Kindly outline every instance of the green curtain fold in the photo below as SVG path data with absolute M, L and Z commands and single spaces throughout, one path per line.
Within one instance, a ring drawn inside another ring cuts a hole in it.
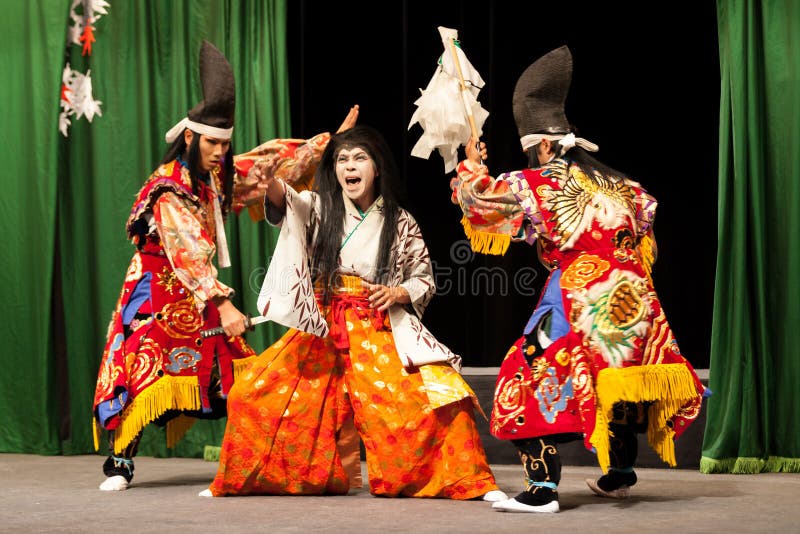
M 719 232 L 709 385 L 714 394 L 709 399 L 700 470 L 704 473 L 800 472 L 800 412 L 797 408 L 796 393 L 800 377 L 800 360 L 793 326 L 800 322 L 800 169 L 800 4 L 791 1 L 717 0 L 721 76 L 719 188 Z
M 0 150 L 7 168 L 3 177 L 3 193 L 0 197 L 0 225 L 5 240 L 0 248 L 0 298 L 3 303 L 0 330 L 3 346 L 0 357 L 0 451 L 26 451 L 57 452 L 58 426 L 54 420 L 58 408 L 55 399 L 54 335 L 51 328 L 58 163 L 58 102 L 64 54 L 68 5 L 56 0 L 37 2 L 12 2 L 4 7 L 0 25 L 4 41 L 0 55 L 0 68 L 4 74 L 0 111 L 5 120 L 0 132 Z
M 14 228 L 0 254 L 13 271 L 0 270 L 6 317 L 1 326 L 7 348 L 0 357 L 3 374 L 0 389 L 0 451 L 46 454 L 76 454 L 92 452 L 91 405 L 107 327 L 134 247 L 126 239 L 124 225 L 136 193 L 166 151 L 165 132 L 202 98 L 198 72 L 198 56 L 201 40 L 210 40 L 230 59 L 236 79 L 236 117 L 233 144 L 235 152 L 244 152 L 266 140 L 291 136 L 285 30 L 286 0 L 256 0 L 110 1 L 108 12 L 95 25 L 95 41 L 91 56 L 83 57 L 79 46 L 65 47 L 70 1 L 30 0 L 5 8 L 3 32 L 13 47 L 2 55 L 4 71 L 8 74 L 3 105 L 10 124 L 22 129 L 5 128 L 3 146 L 17 151 L 4 159 L 13 165 L 4 180 L 10 190 L 2 205 L 3 228 Z M 244 212 L 241 217 L 231 215 L 226 223 L 233 267 L 221 271 L 221 279 L 236 289 L 235 303 L 245 312 L 256 313 L 257 292 L 277 235 L 266 223 L 253 223 Z M 94 97 L 102 102 L 102 117 L 73 120 L 68 139 L 58 132 L 59 89 L 66 53 L 74 69 L 91 71 Z M 220 443 L 225 421 L 200 421 L 173 452 L 163 448 L 163 432 L 148 429 L 139 454 L 202 455 L 204 445 Z M 254 350 L 261 351 L 286 329 L 268 323 L 246 335 Z

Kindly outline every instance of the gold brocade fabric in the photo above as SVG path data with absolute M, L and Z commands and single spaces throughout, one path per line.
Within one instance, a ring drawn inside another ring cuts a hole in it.
M 474 407 L 485 417 L 475 394 L 460 374 L 451 365 L 435 364 L 419 366 L 418 371 L 423 382 L 430 406 L 435 409 L 468 397 L 472 399 Z M 334 291 L 337 294 L 344 294 L 355 296 L 367 297 L 368 295 L 363 285 L 363 279 L 357 276 L 342 275 L 338 280 L 339 284 Z
M 344 311 L 350 349 L 337 349 L 330 337 L 322 338 L 292 329 L 259 356 L 235 384 L 228 398 L 228 424 L 221 452 L 219 470 L 210 490 L 216 495 L 273 494 L 345 494 L 349 489 L 348 477 L 342 466 L 337 441 L 342 425 L 352 415 L 365 447 L 369 488 L 373 495 L 471 499 L 497 488 L 478 433 L 470 400 L 465 398 L 434 408 L 421 372 L 404 368 L 396 352 L 391 331 L 387 328 L 376 328 L 368 311 L 349 308 Z M 364 291 L 352 280 L 343 282 L 343 291 Z M 450 373 L 433 371 L 430 376 L 442 377 Z

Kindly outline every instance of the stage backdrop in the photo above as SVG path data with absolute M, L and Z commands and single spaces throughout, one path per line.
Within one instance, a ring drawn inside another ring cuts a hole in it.
M 164 152 L 163 133 L 201 98 L 197 78 L 197 50 L 203 37 L 217 44 L 231 59 L 237 79 L 236 150 L 245 150 L 273 136 L 307 136 L 337 127 L 349 105 L 362 104 L 362 121 L 380 128 L 393 146 L 407 178 L 408 207 L 419 221 L 436 265 L 441 292 L 425 315 L 429 327 L 472 366 L 496 366 L 532 310 L 544 273 L 523 272 L 523 287 L 509 285 L 521 268 L 537 268 L 533 250 L 518 244 L 503 258 L 476 257 L 466 252 L 441 159 L 419 160 L 408 156 L 421 131 L 407 128 L 420 88 L 426 85 L 443 50 L 436 25 L 458 29 L 464 50 L 487 82 L 478 99 L 491 114 L 484 129 L 493 172 L 523 166 L 511 112 L 512 87 L 522 70 L 545 51 L 568 43 L 575 57 L 575 75 L 566 111 L 583 136 L 601 145 L 600 158 L 642 182 L 660 201 L 655 230 L 661 250 L 653 277 L 685 356 L 697 367 L 710 367 L 712 389 L 704 454 L 705 470 L 795 469 L 800 455 L 795 390 L 800 370 L 791 327 L 798 323 L 798 155 L 798 11 L 792 2 L 718 1 L 720 33 L 713 4 L 585 3 L 581 4 L 456 1 L 349 2 L 345 5 L 322 1 L 110 0 L 109 12 L 97 22 L 92 56 L 85 58 L 72 46 L 65 58 L 69 0 L 32 0 L 5 4 L 0 29 L 5 40 L 0 56 L 4 82 L 0 92 L 0 150 L 7 168 L 2 177 L 0 271 L 0 339 L 0 452 L 82 453 L 91 451 L 90 413 L 94 382 L 106 329 L 133 248 L 125 241 L 124 225 L 134 194 Z M 237 305 L 254 310 L 255 289 L 275 236 L 244 218 L 227 223 L 236 267 L 222 276 L 239 289 Z M 58 132 L 59 90 L 65 60 L 91 75 L 103 115 L 92 122 L 74 120 L 67 140 Z M 203 426 L 174 452 L 196 456 L 206 443 L 219 441 L 222 425 Z M 248 338 L 258 351 L 280 331 L 261 328 Z M 150 436 L 142 452 L 162 453 L 160 436 Z
M 708 402 L 707 422 L 700 466 L 702 472 L 757 473 L 763 471 L 800 471 L 800 412 L 797 400 L 800 368 L 797 333 L 800 318 L 800 6 L 795 2 L 745 0 L 733 2 L 718 0 L 722 92 L 720 108 L 719 231 L 710 376 L 710 386 L 714 393 Z
M 345 10 L 339 3 L 316 0 L 293 0 L 288 7 L 288 47 L 293 131 L 304 137 L 337 123 L 350 104 L 361 104 L 361 121 L 379 128 L 390 142 L 406 179 L 407 207 L 418 221 L 429 248 L 437 277 L 438 292 L 423 318 L 433 334 L 461 356 L 467 366 L 496 368 L 530 317 L 546 276 L 531 245 L 512 244 L 504 257 L 472 254 L 464 238 L 459 208 L 450 202 L 450 179 L 437 152 L 427 160 L 409 156 L 422 131 L 419 124 L 407 129 L 421 88 L 426 87 L 444 50 L 437 25 L 457 29 L 465 53 L 486 83 L 477 98 L 489 114 L 482 139 L 488 144 L 490 171 L 495 174 L 526 166 L 512 112 L 512 94 L 519 75 L 539 56 L 566 43 L 574 58 L 573 81 L 566 105 L 567 116 L 584 137 L 600 145 L 599 159 L 642 183 L 659 201 L 655 225 L 660 254 L 654 269 L 655 285 L 682 352 L 696 368 L 708 368 L 715 265 L 719 66 L 714 2 L 695 2 L 690 8 L 676 3 L 624 2 L 522 2 L 473 0 L 441 1 L 410 0 L 380 3 L 350 0 Z
M 90 72 L 103 115 L 90 124 L 74 120 L 67 140 L 58 133 L 58 102 L 70 1 L 35 0 L 6 7 L 1 25 L 7 40 L 2 58 L 7 78 L 0 101 L 7 121 L 1 146 L 9 150 L 2 220 L 7 237 L 2 254 L 3 340 L 0 386 L 0 451 L 71 453 L 90 451 L 90 404 L 106 329 L 132 249 L 123 232 L 133 195 L 164 152 L 163 133 L 199 99 L 196 57 L 201 38 L 215 42 L 230 58 L 238 80 L 236 148 L 244 150 L 275 135 L 304 137 L 337 127 L 350 104 L 362 104 L 362 122 L 379 127 L 391 143 L 407 179 L 408 207 L 419 221 L 435 262 L 439 292 L 424 317 L 433 332 L 475 367 L 495 367 L 530 314 L 545 276 L 531 247 L 516 244 L 505 257 L 474 256 L 467 250 L 440 157 L 434 153 L 428 161 L 408 156 L 421 131 L 407 128 L 419 90 L 429 82 L 443 49 L 436 26 L 457 28 L 465 51 L 487 83 L 478 98 L 491 114 L 484 128 L 492 171 L 509 170 L 524 165 L 511 113 L 511 94 L 518 75 L 539 55 L 567 43 L 575 56 L 575 75 L 566 111 L 585 137 L 601 145 L 601 159 L 640 180 L 661 201 L 656 228 L 661 254 L 654 274 L 662 301 L 688 359 L 701 368 L 708 360 L 715 235 L 717 120 L 719 77 L 714 9 L 702 3 L 688 18 L 685 9 L 668 6 L 658 15 L 638 4 L 574 8 L 565 13 L 559 4 L 464 1 L 377 3 L 355 0 L 343 6 L 325 1 L 111 1 L 108 13 L 97 22 L 93 54 L 87 59 L 71 46 L 71 67 Z M 253 278 L 257 280 L 271 247 L 271 234 L 242 218 L 228 223 L 236 266 L 229 276 L 245 309 L 254 310 Z M 175 452 L 195 455 L 205 442 L 219 442 L 221 426 L 211 426 L 207 434 L 191 435 Z M 260 351 L 271 337 L 264 328 L 249 340 Z M 289 127 L 287 86 L 292 101 Z M 700 207 L 687 216 L 686 206 Z
M 199 0 L 149 1 L 109 0 L 108 12 L 96 22 L 91 56 L 83 57 L 79 46 L 66 47 L 70 0 L 28 0 L 4 4 L 0 26 L 3 35 L 2 142 L 5 165 L 0 221 L 6 237 L 0 251 L 0 300 L 4 303 L 0 331 L 3 344 L 0 367 L 0 451 L 51 454 L 92 452 L 91 408 L 96 376 L 108 324 L 134 247 L 127 241 L 124 226 L 136 193 L 166 151 L 165 132 L 202 98 L 198 72 L 198 53 L 203 38 L 215 44 L 230 59 L 236 79 L 236 121 L 232 145 L 240 153 L 271 137 L 291 136 L 285 42 L 285 0 Z M 246 217 L 228 219 L 227 227 L 234 267 L 223 271 L 221 278 L 238 290 L 235 302 L 243 310 L 255 312 L 258 280 L 277 236 L 264 224 L 255 225 Z M 90 68 L 94 97 L 102 102 L 101 113 L 91 123 L 73 118 L 67 139 L 58 130 L 60 84 L 65 61 L 84 74 Z M 200 455 L 205 444 L 220 441 L 225 422 L 199 422 L 174 454 Z M 247 337 L 255 349 L 261 351 L 282 329 L 262 326 Z M 141 453 L 163 452 L 163 435 L 147 435 Z

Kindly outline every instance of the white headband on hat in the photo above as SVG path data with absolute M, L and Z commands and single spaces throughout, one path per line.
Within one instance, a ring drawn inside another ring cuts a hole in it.
M 561 146 L 560 156 L 576 145 L 590 152 L 598 152 L 599 146 L 583 138 L 577 137 L 572 133 L 567 134 L 530 134 L 520 138 L 523 151 L 538 144 L 545 139 L 552 141 L 558 141 Z
M 226 129 L 214 127 L 192 121 L 185 117 L 171 128 L 165 135 L 165 139 L 167 143 L 173 143 L 183 131 L 187 128 L 200 134 L 206 135 L 218 139 L 230 139 L 233 131 L 233 127 Z

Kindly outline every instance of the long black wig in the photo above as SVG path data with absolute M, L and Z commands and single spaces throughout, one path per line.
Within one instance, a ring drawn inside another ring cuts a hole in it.
M 575 163 L 584 173 L 588 177 L 593 180 L 604 179 L 610 182 L 616 182 L 623 178 L 629 178 L 626 174 L 619 171 L 601 162 L 594 157 L 587 151 L 581 147 L 576 145 L 559 157 Z M 528 160 L 528 167 L 533 168 L 540 167 L 536 153 L 536 147 L 532 147 L 527 150 Z M 552 142 L 552 149 L 556 155 L 561 151 L 561 143 L 557 140 Z M 580 131 L 572 124 L 570 130 L 578 137 L 580 137 Z
M 584 173 L 588 177 L 593 180 L 597 180 L 600 177 L 610 182 L 617 182 L 623 178 L 627 178 L 627 175 L 610 167 L 593 157 L 585 150 L 579 146 L 575 146 L 560 157 L 576 164 Z M 534 147 L 528 150 L 528 164 L 530 168 L 536 168 L 541 166 L 538 161 Z M 561 147 L 558 141 L 554 141 L 552 145 L 556 154 L 560 151 Z
M 323 302 L 327 304 L 340 264 L 339 255 L 344 235 L 345 206 L 342 191 L 335 172 L 335 164 L 339 151 L 360 147 L 373 159 L 376 168 L 375 195 L 383 197 L 383 210 L 384 222 L 380 235 L 378 255 L 374 260 L 374 273 L 378 283 L 385 284 L 390 281 L 396 261 L 396 249 L 394 245 L 397 223 L 401 208 L 399 203 L 403 195 L 399 171 L 391 150 L 380 132 L 370 126 L 358 125 L 343 132 L 333 135 L 322 155 L 315 177 L 314 190 L 319 195 L 321 204 L 320 223 L 313 246 L 312 272 L 315 277 L 323 282 Z

